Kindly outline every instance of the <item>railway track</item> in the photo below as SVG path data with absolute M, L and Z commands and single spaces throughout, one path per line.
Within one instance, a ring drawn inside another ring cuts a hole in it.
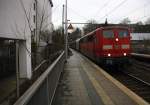
M 150 64 L 147 62 L 140 61 L 136 59 L 131 59 L 131 62 L 132 64 L 123 68 L 119 67 L 120 68 L 116 67 L 104 67 L 105 70 L 111 75 L 123 84 L 134 92 L 145 100 L 150 103 Z
M 134 92 L 145 100 L 150 103 L 150 83 L 147 82 L 143 80 L 138 77 L 135 76 L 131 74 L 125 73 L 127 72 L 120 71 L 120 72 L 116 74 L 112 73 L 110 73 L 111 75 L 122 83 Z
M 136 77 L 141 79 L 142 80 L 147 82 L 150 83 L 150 64 L 148 63 L 143 62 L 136 60 L 132 59 L 132 66 L 125 68 L 125 70 L 124 71 L 128 73 L 129 74 L 130 74 Z
M 150 72 L 150 64 L 148 63 L 143 62 L 133 59 L 132 58 L 132 62 L 135 62 L 131 64 L 133 64 L 133 65 L 140 69 Z

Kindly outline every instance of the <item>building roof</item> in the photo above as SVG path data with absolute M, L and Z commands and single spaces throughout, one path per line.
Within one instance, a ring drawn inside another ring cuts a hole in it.
M 149 40 L 150 38 L 150 33 L 131 33 L 131 34 L 132 39 L 130 40 Z

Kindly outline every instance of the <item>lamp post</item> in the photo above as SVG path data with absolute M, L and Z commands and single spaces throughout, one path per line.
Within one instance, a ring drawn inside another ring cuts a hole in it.
M 65 10 L 65 54 L 66 60 L 67 62 L 68 54 L 68 37 L 67 26 L 68 22 L 67 17 L 67 0 L 66 0 L 66 4 L 65 7 L 66 5 Z

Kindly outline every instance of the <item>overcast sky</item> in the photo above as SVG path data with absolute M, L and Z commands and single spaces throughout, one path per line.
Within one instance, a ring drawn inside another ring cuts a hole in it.
M 132 23 L 139 21 L 145 22 L 146 19 L 150 17 L 150 0 L 68 0 L 68 19 L 72 21 L 70 22 L 85 22 L 88 20 L 94 19 L 95 20 L 99 23 L 104 23 L 106 18 L 107 18 L 109 23 L 118 23 L 122 20 L 127 17 L 131 20 Z M 61 25 L 62 17 L 62 6 L 65 2 L 65 0 L 53 0 L 54 7 L 53 8 L 52 20 L 55 26 L 56 27 L 60 25 Z M 73 25 L 81 27 L 81 25 Z

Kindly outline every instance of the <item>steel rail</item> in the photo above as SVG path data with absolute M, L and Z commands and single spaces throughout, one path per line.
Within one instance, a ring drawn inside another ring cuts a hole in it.
M 141 82 L 147 85 L 148 86 L 150 86 L 150 83 L 147 82 L 133 75 L 123 72 L 125 74 L 132 78 L 136 79 L 136 80 Z

